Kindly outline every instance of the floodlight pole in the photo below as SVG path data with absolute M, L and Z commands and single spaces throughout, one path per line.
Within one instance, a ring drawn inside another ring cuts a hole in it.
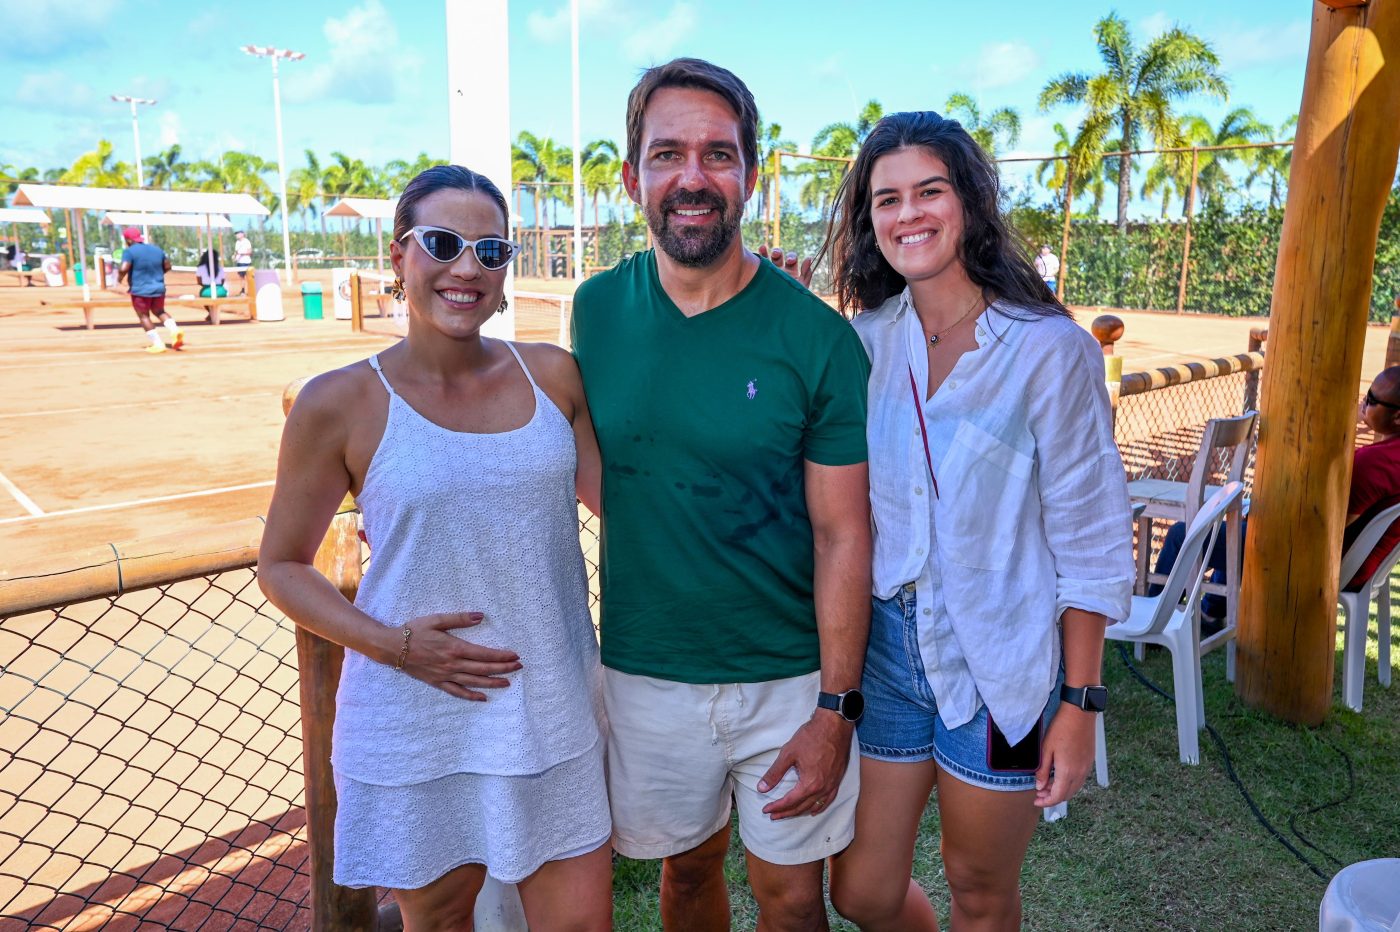
M 305 53 L 271 47 L 247 45 L 240 48 L 246 53 L 258 57 L 270 58 L 272 69 L 274 107 L 278 161 L 279 201 L 284 251 L 284 264 L 289 280 L 294 280 L 294 272 L 291 262 L 284 145 L 280 99 L 279 59 L 294 61 L 304 59 Z
M 156 104 L 157 100 L 141 98 L 125 95 L 111 94 L 111 99 L 116 102 L 129 103 L 130 109 L 134 141 L 136 176 L 139 190 L 144 188 L 144 178 L 137 109 L 137 104 L 152 106 Z M 142 227 L 143 238 L 149 238 L 147 227 L 143 222 Z
M 579 43 L 580 30 L 579 19 L 579 0 L 570 0 L 571 22 L 571 72 L 572 94 L 572 159 L 574 208 L 573 213 L 573 260 L 575 281 L 582 281 L 584 277 L 582 241 L 582 215 L 583 196 L 581 170 L 580 85 Z

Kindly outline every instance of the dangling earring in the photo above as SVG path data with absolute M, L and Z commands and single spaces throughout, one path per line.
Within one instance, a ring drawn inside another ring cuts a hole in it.
M 507 300 L 503 298 L 501 303 L 498 308 L 496 314 L 502 314 L 508 309 L 509 305 Z
M 401 276 L 396 276 L 390 287 L 390 294 L 393 299 L 401 302 L 405 300 L 404 282 Z

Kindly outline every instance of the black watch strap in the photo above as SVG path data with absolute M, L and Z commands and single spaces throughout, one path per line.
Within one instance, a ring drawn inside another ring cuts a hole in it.
M 1089 712 L 1100 713 L 1105 712 L 1107 705 L 1107 688 L 1102 686 L 1071 687 L 1063 684 L 1060 691 L 1060 700 Z
M 857 723 L 864 714 L 864 698 L 859 689 L 851 689 L 840 693 L 818 692 L 817 708 L 836 712 L 849 722 Z

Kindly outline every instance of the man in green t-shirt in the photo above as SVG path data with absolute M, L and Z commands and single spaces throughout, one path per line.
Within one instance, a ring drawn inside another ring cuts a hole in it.
M 840 852 L 852 838 L 859 768 L 849 765 L 869 618 L 870 542 L 865 423 L 868 359 L 850 324 L 791 278 L 744 248 L 737 229 L 757 175 L 757 112 L 750 92 L 734 74 L 703 61 L 680 59 L 648 70 L 629 96 L 624 186 L 643 211 L 657 246 L 582 284 L 574 300 L 573 339 L 603 459 L 602 639 L 615 848 L 628 857 L 663 858 L 661 907 L 667 930 L 728 928 L 728 903 L 723 873 L 732 805 L 737 804 L 753 890 L 768 929 L 826 929 L 822 884 L 824 858 Z

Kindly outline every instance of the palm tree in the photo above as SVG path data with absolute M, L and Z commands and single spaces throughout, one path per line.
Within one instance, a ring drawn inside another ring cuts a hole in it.
M 392 196 L 399 194 L 414 177 L 431 167 L 448 164 L 445 160 L 430 158 L 427 153 L 421 151 L 412 163 L 399 159 L 392 160 L 385 165 L 382 177 Z
M 594 216 L 593 257 L 595 267 L 600 264 L 599 246 L 601 237 L 601 225 L 599 213 L 599 199 L 610 201 L 620 185 L 622 161 L 616 142 L 608 139 L 598 139 L 587 144 L 581 154 L 581 172 L 584 191 L 592 199 Z
M 21 169 L 9 164 L 0 164 L 0 175 L 4 180 L 0 184 L 0 206 L 15 192 L 19 183 L 41 180 L 39 169 L 32 167 L 28 167 Z
M 964 93 L 958 92 L 950 95 L 945 105 L 945 113 L 956 118 L 990 158 L 995 158 L 999 140 L 1004 140 L 1006 147 L 1011 149 L 1020 140 L 1021 121 L 1018 113 L 1013 108 L 1003 107 L 991 112 L 984 120 L 980 107 L 972 97 Z
M 1038 164 L 1035 176 L 1036 182 L 1049 190 L 1059 192 L 1062 204 L 1069 208 L 1074 199 L 1088 192 L 1093 198 L 1091 212 L 1096 215 L 1102 206 L 1106 188 L 1106 174 L 1113 160 L 1094 157 L 1074 150 L 1072 141 L 1064 125 L 1057 122 L 1053 127 L 1056 137 L 1052 153 L 1060 158 L 1043 160 Z M 1073 168 L 1073 185 L 1069 192 L 1064 191 Z M 1116 162 L 1112 170 L 1116 179 Z
M 840 183 L 859 149 L 883 114 L 882 104 L 873 99 L 865 103 L 854 123 L 842 122 L 827 124 L 813 137 L 812 154 L 831 158 L 848 160 L 844 166 L 833 162 L 815 162 L 795 168 L 795 173 L 811 176 L 800 192 L 800 202 L 804 208 L 815 208 L 826 213 L 834 199 Z
M 797 147 L 795 143 L 782 137 L 782 127 L 775 123 L 764 123 L 760 121 L 757 138 L 758 144 L 758 183 L 760 198 L 760 217 L 769 218 L 772 194 L 776 176 L 775 172 L 781 163 L 774 158 L 777 152 L 797 152 Z
M 1248 188 L 1259 178 L 1266 178 L 1269 185 L 1269 207 L 1274 208 L 1282 207 L 1282 194 L 1291 168 L 1292 146 L 1276 146 L 1258 150 L 1245 183 Z M 1292 138 L 1298 123 L 1298 115 L 1294 114 L 1286 119 L 1275 131 L 1271 129 L 1265 134 L 1269 138 L 1283 141 L 1280 137 Z
M 326 233 L 324 213 L 325 204 L 322 192 L 323 174 L 318 158 L 312 150 L 306 148 L 305 153 L 307 165 L 289 172 L 287 179 L 289 209 L 301 210 L 307 214 L 307 219 L 319 215 L 322 235 Z
M 376 172 L 360 159 L 352 158 L 339 151 L 332 151 L 331 156 L 333 161 L 327 166 L 322 176 L 323 189 L 325 193 L 334 194 L 338 197 L 356 196 L 377 197 L 383 192 L 382 183 Z M 342 218 L 341 229 L 341 255 L 347 254 L 346 239 L 350 218 Z
M 1173 109 L 1173 102 L 1200 93 L 1223 100 L 1228 99 L 1228 88 L 1217 57 L 1207 42 L 1177 26 L 1154 38 L 1140 49 L 1135 45 L 1126 22 L 1114 12 L 1096 23 L 1094 32 L 1097 48 L 1106 68 L 1099 74 L 1069 72 L 1051 79 L 1038 98 L 1042 112 L 1057 104 L 1085 103 L 1089 110 L 1080 126 L 1074 146 L 1079 152 L 1102 152 L 1110 133 L 1117 128 L 1124 151 L 1138 148 L 1145 131 L 1157 148 L 1172 148 L 1181 144 L 1180 128 Z M 1131 197 L 1132 157 L 1124 154 L 1118 161 L 1118 198 L 1117 223 L 1120 231 L 1126 230 L 1128 205 Z
M 101 139 L 94 150 L 80 155 L 60 177 L 61 183 L 100 187 L 134 187 L 134 172 L 129 164 L 112 159 L 113 145 L 109 140 Z
M 1182 117 L 1180 131 L 1183 144 L 1195 147 L 1209 147 L 1241 145 L 1267 138 L 1270 128 L 1257 119 L 1249 107 L 1240 107 L 1228 112 L 1215 128 L 1202 116 L 1191 114 Z M 1219 200 L 1236 189 L 1226 166 L 1231 162 L 1241 162 L 1251 167 L 1257 150 L 1228 149 L 1216 151 L 1201 151 L 1196 153 L 1196 193 L 1203 207 Z M 1183 152 L 1161 154 L 1147 173 L 1141 195 L 1146 198 L 1159 192 L 1163 195 L 1162 216 L 1166 216 L 1169 201 L 1173 193 L 1183 200 L 1183 216 L 1190 212 L 1191 154 Z
M 172 189 L 177 183 L 183 185 L 190 168 L 189 163 L 181 162 L 181 145 L 173 144 L 166 149 L 143 159 L 146 178 L 152 188 Z
M 517 184 L 531 183 L 534 203 L 534 216 L 537 240 L 535 254 L 538 274 L 543 274 L 544 251 L 543 214 L 541 208 L 541 186 L 553 182 L 572 179 L 572 151 L 567 147 L 561 146 L 548 137 L 539 137 L 527 131 L 521 131 L 512 147 L 512 183 Z M 551 201 L 557 199 L 556 189 L 551 187 L 545 199 Z

